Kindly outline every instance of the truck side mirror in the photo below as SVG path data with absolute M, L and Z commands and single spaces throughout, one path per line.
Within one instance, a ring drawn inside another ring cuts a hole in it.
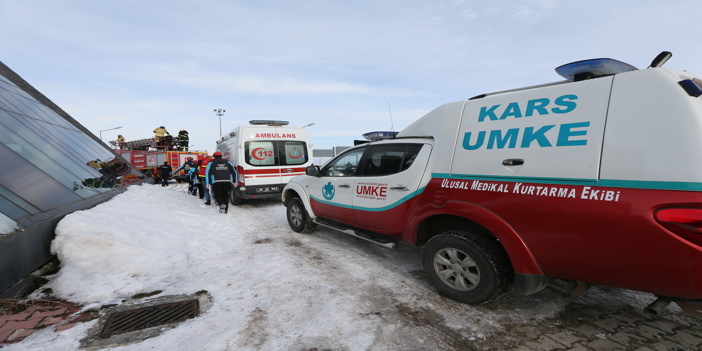
M 313 165 L 314 166 L 310 166 L 306 167 L 306 175 L 311 176 L 316 176 L 318 175 L 320 170 L 319 166 Z

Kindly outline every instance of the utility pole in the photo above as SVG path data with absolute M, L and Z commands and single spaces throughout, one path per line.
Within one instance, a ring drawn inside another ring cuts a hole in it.
M 222 109 L 214 109 L 215 114 L 219 117 L 219 123 L 220 137 L 222 137 L 222 133 L 221 118 L 226 110 Z

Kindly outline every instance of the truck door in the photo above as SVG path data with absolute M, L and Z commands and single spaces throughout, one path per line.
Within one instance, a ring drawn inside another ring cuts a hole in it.
M 388 144 L 371 146 L 364 159 L 360 175 L 354 178 L 353 197 L 352 196 L 354 214 L 357 222 L 362 226 L 378 230 L 386 230 L 401 223 L 416 198 L 422 177 L 426 169 L 431 150 L 431 145 L 425 144 Z
M 331 219 L 353 225 L 355 222 L 352 206 L 354 180 L 357 172 L 359 163 L 366 148 L 360 148 L 351 150 L 339 156 L 321 169 L 321 176 L 315 179 L 313 184 L 310 184 L 310 202 L 314 213 L 319 217 Z
M 256 140 L 245 142 L 245 161 L 248 165 L 245 171 L 245 183 L 247 187 L 252 187 L 270 185 L 281 185 L 280 168 L 278 164 L 277 144 L 277 140 Z M 278 192 L 283 189 L 281 187 Z
M 301 140 L 286 140 L 282 141 L 278 141 L 278 148 L 280 163 L 281 184 L 286 184 L 295 176 L 305 174 L 305 168 L 308 164 L 310 155 L 308 151 L 308 146 L 306 142 Z

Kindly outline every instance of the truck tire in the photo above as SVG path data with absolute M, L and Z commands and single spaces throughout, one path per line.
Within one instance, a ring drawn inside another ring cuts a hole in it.
M 498 242 L 473 235 L 468 230 L 448 230 L 430 239 L 423 249 L 422 254 L 423 267 L 431 283 L 444 295 L 460 302 L 471 304 L 482 304 L 490 302 L 506 293 L 512 286 L 514 273 L 508 257 Z
M 292 230 L 299 233 L 309 233 L 315 230 L 317 225 L 313 223 L 304 206 L 302 202 L 299 197 L 295 197 L 290 199 L 287 205 L 286 212 L 286 216 L 289 224 Z
M 230 202 L 233 205 L 238 206 L 243 204 L 244 203 L 244 199 L 237 196 L 234 190 L 235 189 L 232 189 L 229 194 Z

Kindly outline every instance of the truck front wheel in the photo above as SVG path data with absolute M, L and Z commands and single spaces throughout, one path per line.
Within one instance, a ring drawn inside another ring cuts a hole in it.
M 287 219 L 290 226 L 293 231 L 300 233 L 310 233 L 316 229 L 316 224 L 312 222 L 312 220 L 308 214 L 302 202 L 299 197 L 295 197 L 290 199 L 287 205 L 286 212 Z
M 448 230 L 430 239 L 423 249 L 422 256 L 423 267 L 431 283 L 443 294 L 455 300 L 470 304 L 481 304 L 490 302 L 506 293 L 512 285 L 514 274 L 508 257 L 498 242 L 476 236 L 465 230 Z

